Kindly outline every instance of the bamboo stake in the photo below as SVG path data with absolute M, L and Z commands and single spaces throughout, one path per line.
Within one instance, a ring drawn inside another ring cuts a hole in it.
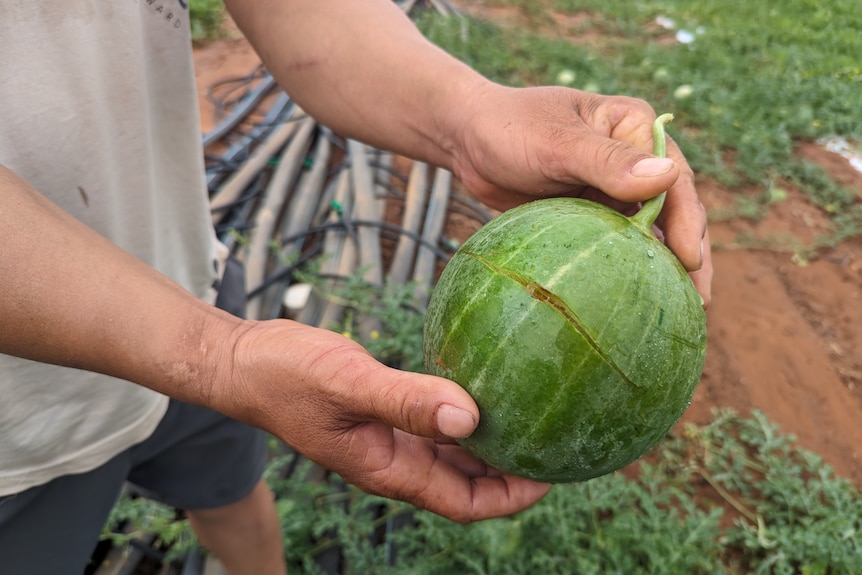
M 235 172 L 229 178 L 222 186 L 217 194 L 211 201 L 211 206 L 213 213 L 213 220 L 216 224 L 221 218 L 219 211 L 235 202 L 253 179 L 266 165 L 270 160 L 287 142 L 297 129 L 297 124 L 293 122 L 287 122 L 276 130 L 257 148 L 243 165 Z
M 403 219 L 403 227 L 418 237 L 420 235 L 426 199 L 428 194 L 428 177 L 429 169 L 426 163 L 415 161 L 412 165 L 407 187 Z M 407 281 L 411 269 L 413 265 L 418 243 L 415 239 L 406 235 L 401 235 L 398 240 L 388 275 L 388 281 L 395 283 L 403 283 Z
M 272 180 L 269 184 L 264 202 L 257 212 L 248 250 L 248 258 L 246 262 L 246 287 L 251 290 L 263 283 L 271 253 L 271 243 L 278 218 L 285 203 L 287 196 L 305 158 L 310 142 L 310 137 L 315 127 L 315 120 L 308 118 L 300 122 L 297 132 L 285 149 L 281 156 Z M 252 319 L 268 319 L 261 316 L 261 297 L 248 300 L 247 311 L 248 317 Z
M 435 172 L 434 184 L 428 206 L 423 235 L 423 240 L 431 245 L 437 245 L 442 234 L 446 219 L 451 186 L 452 174 L 445 169 L 437 168 Z M 418 309 L 424 310 L 427 306 L 434 277 L 437 258 L 435 253 L 423 244 L 418 250 L 413 279 L 416 283 L 414 303 Z

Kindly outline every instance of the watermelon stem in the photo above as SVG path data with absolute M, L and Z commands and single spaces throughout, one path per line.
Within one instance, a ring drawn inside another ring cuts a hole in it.
M 657 196 L 646 201 L 638 212 L 629 219 L 645 232 L 649 232 L 653 225 L 663 206 L 667 192 L 665 191 Z M 664 126 L 668 123 L 673 120 L 673 114 L 667 113 L 658 117 L 654 122 L 652 127 L 653 141 L 653 155 L 659 158 L 666 158 L 666 138 Z

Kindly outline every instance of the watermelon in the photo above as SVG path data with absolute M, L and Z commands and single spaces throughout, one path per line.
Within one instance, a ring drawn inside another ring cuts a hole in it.
M 642 456 L 668 432 L 687 408 L 701 375 L 706 351 L 706 318 L 701 298 L 678 260 L 650 229 L 664 197 L 651 200 L 631 219 L 608 207 L 582 199 L 556 198 L 537 200 L 508 211 L 489 222 L 467 240 L 449 261 L 432 293 L 426 315 L 423 344 L 426 371 L 455 381 L 469 392 L 481 410 L 476 432 L 459 442 L 474 455 L 501 471 L 548 482 L 582 481 L 615 471 Z M 657 121 L 663 144 L 665 133 Z

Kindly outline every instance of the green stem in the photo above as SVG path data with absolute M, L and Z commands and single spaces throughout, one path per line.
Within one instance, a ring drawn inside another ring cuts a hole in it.
M 730 494 L 730 492 L 723 488 L 719 482 L 714 478 L 704 469 L 700 467 L 696 467 L 696 472 L 729 504 L 742 515 L 759 526 L 762 525 L 762 518 L 757 514 L 746 508 L 744 504 Z
M 666 192 L 662 192 L 661 194 L 646 201 L 638 212 L 633 216 L 630 219 L 634 224 L 646 232 L 650 231 L 651 228 L 662 208 L 665 200 Z M 652 128 L 653 138 L 653 151 L 655 157 L 662 158 L 666 157 L 666 139 L 664 126 L 668 123 L 673 120 L 673 114 L 667 113 L 658 117 L 653 124 Z

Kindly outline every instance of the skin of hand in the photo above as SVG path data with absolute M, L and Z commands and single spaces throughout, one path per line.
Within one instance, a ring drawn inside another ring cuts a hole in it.
M 360 345 L 334 332 L 285 321 L 247 323 L 237 337 L 231 362 L 222 366 L 234 376 L 213 378 L 218 382 L 230 382 L 228 398 L 241 389 L 243 398 L 227 409 L 237 415 L 273 431 L 311 459 L 340 474 L 347 481 L 368 492 L 414 503 L 460 523 L 515 513 L 535 503 L 551 489 L 549 485 L 501 473 L 478 460 L 451 440 L 471 434 L 479 420 L 479 411 L 471 397 L 461 387 L 445 379 L 392 369 L 375 360 Z

